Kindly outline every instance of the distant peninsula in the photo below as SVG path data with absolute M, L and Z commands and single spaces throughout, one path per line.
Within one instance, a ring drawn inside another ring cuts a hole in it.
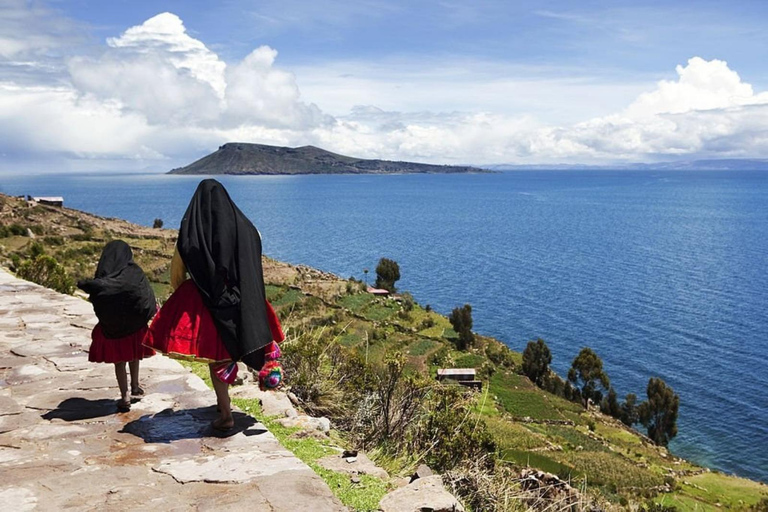
M 192 175 L 283 175 L 306 174 L 386 174 L 409 173 L 483 173 L 491 171 L 469 166 L 440 165 L 386 160 L 355 158 L 334 153 L 312 146 L 304 146 L 295 148 L 247 143 L 230 142 L 220 146 L 218 150 L 186 166 L 171 170 L 167 174 Z

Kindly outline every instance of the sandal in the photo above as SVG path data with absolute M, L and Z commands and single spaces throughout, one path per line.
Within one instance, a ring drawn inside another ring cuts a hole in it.
M 135 387 L 131 387 L 131 396 L 143 396 L 145 393 L 143 389 L 139 386 Z
M 127 402 L 122 400 L 118 400 L 120 401 L 117 401 L 117 410 L 122 413 L 129 412 L 131 409 L 131 405 L 129 401 Z

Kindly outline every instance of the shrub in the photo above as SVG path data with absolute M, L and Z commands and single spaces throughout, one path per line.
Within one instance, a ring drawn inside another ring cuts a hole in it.
M 17 223 L 13 223 L 15 224 L 11 224 L 8 228 L 9 233 L 14 236 L 26 236 L 27 232 L 25 228 L 21 225 Z
M 36 241 L 30 245 L 28 252 L 31 259 L 34 259 L 41 255 L 45 253 L 45 248 L 40 242 Z
M 164 224 L 163 220 L 160 218 L 155 218 L 153 222 L 153 228 L 158 229 L 162 228 Z
M 488 466 L 493 467 L 495 459 L 496 444 L 485 423 L 472 412 L 474 397 L 472 392 L 458 386 L 433 385 L 427 395 L 424 404 L 424 414 L 412 433 L 411 451 L 420 454 L 422 459 L 432 468 L 441 471 L 449 470 L 457 465 L 460 461 L 468 459 L 484 460 Z
M 34 260 L 30 259 L 21 264 L 17 272 L 18 276 L 41 285 L 55 290 L 62 293 L 71 294 L 74 290 L 74 280 L 67 273 L 64 267 L 58 263 L 55 259 L 50 256 L 40 254 Z
M 491 341 L 486 347 L 485 350 L 486 355 L 494 364 L 511 369 L 515 367 L 514 357 L 511 350 L 503 344 Z

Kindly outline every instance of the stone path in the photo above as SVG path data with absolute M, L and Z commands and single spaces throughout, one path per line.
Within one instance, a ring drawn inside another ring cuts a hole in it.
M 0 508 L 15 512 L 37 509 L 118 510 L 180 510 L 329 511 L 345 510 L 319 476 L 276 441 L 264 426 L 246 414 L 236 413 L 236 428 L 226 437 L 215 435 L 209 424 L 216 416 L 214 394 L 202 381 L 173 360 L 158 355 L 141 362 L 141 382 L 147 394 L 125 414 L 116 413 L 117 386 L 112 365 L 88 363 L 87 356 L 91 329 L 96 321 L 90 304 L 75 297 L 67 296 L 15 278 L 0 268 Z

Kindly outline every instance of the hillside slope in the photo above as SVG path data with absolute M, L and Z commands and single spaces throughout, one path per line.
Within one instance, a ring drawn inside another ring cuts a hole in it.
M 474 167 L 424 164 L 420 163 L 362 159 L 337 154 L 312 146 L 306 146 L 295 148 L 257 144 L 231 142 L 220 146 L 218 150 L 184 167 L 173 169 L 167 174 L 198 175 L 214 175 L 221 174 L 244 175 L 329 174 L 379 174 L 402 173 L 467 173 L 488 172 Z
M 474 367 L 484 379 L 483 393 L 477 393 L 472 424 L 485 423 L 495 439 L 500 460 L 518 471 L 529 465 L 572 481 L 601 503 L 604 510 L 619 510 L 624 504 L 639 504 L 649 498 L 680 510 L 765 510 L 751 507 L 768 496 L 767 485 L 709 470 L 677 457 L 616 420 L 539 389 L 519 373 L 521 354 L 507 350 L 498 340 L 480 335 L 474 348 L 460 352 L 455 345 L 456 335 L 446 317 L 411 301 L 408 296 L 382 298 L 366 293 L 364 285 L 307 267 L 290 265 L 265 258 L 264 265 L 267 297 L 275 307 L 294 347 L 307 338 L 323 349 L 309 369 L 327 367 L 351 354 L 373 367 L 395 354 L 403 354 L 408 372 L 425 377 L 434 376 L 437 367 Z M 160 300 L 168 298 L 169 265 L 175 241 L 175 231 L 147 228 L 68 209 L 29 204 L 23 200 L 0 195 L 0 265 L 12 268 L 39 251 L 54 257 L 73 277 L 91 276 L 105 241 L 115 238 L 125 239 L 133 249 L 138 263 L 145 269 Z M 329 394 L 319 398 L 337 398 L 338 385 L 324 387 Z M 299 376 L 288 374 L 288 381 Z

